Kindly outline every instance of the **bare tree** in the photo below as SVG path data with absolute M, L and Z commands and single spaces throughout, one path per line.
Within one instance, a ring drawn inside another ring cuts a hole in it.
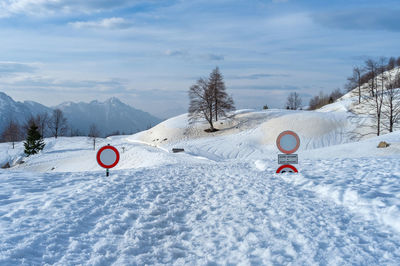
M 218 121 L 218 116 L 226 116 L 226 112 L 231 111 L 235 109 L 234 106 L 233 100 L 226 92 L 226 88 L 224 83 L 222 74 L 220 72 L 218 67 L 216 67 L 212 72 L 210 75 L 208 82 L 209 90 L 211 90 L 213 95 L 214 101 L 214 109 L 215 121 Z
M 338 99 L 343 96 L 343 94 L 339 88 L 338 88 L 334 90 L 329 94 L 327 95 L 322 92 L 322 91 L 317 95 L 311 98 L 309 102 L 309 106 L 308 110 L 314 110 L 322 107 L 330 103 L 332 103 Z
M 64 116 L 63 112 L 59 109 L 54 109 L 53 112 L 51 119 L 49 121 L 49 127 L 52 132 L 52 135 L 56 138 L 65 134 L 67 129 L 67 120 Z
M 339 89 L 341 88 L 338 88 L 334 90 L 330 93 L 330 98 L 334 99 L 332 100 L 335 101 L 341 97 L 343 96 L 343 94 L 341 90 Z
M 92 139 L 93 143 L 93 150 L 97 149 L 96 148 L 96 137 L 97 139 L 100 135 L 100 133 L 96 125 L 95 124 L 91 124 L 90 129 L 89 127 L 89 132 L 88 136 Z
M 390 132 L 393 132 L 394 126 L 400 119 L 400 68 L 397 68 L 395 73 L 389 73 L 387 76 L 386 88 L 383 105 L 383 110 L 382 115 L 384 119 L 382 121 L 382 126 Z
M 191 86 L 189 90 L 189 97 L 190 101 L 189 110 L 189 120 L 191 123 L 203 117 L 209 124 L 211 128 L 206 131 L 213 132 L 218 130 L 214 128 L 213 121 L 218 121 L 218 118 L 222 116 L 227 116 L 227 112 L 231 111 L 235 109 L 232 97 L 227 95 L 225 86 L 222 75 L 217 68 L 212 71 L 208 80 L 202 78 L 197 81 L 195 85 Z
M 385 71 L 383 65 L 383 59 L 381 59 L 379 63 L 369 58 L 366 62 L 366 67 L 369 72 L 374 74 L 372 78 L 368 81 L 367 85 L 370 93 L 368 96 L 364 96 L 368 109 L 366 110 L 372 109 L 372 116 L 375 121 L 376 133 L 378 137 L 381 132 L 381 122 L 382 110 L 384 94 Z M 370 113 L 369 111 L 366 112 Z
M 214 118 L 213 111 L 214 111 L 213 106 L 214 101 L 212 92 L 209 88 L 208 83 L 205 79 L 201 78 L 194 85 L 190 87 L 189 92 L 190 105 L 189 106 L 189 121 L 192 123 L 199 119 L 204 118 L 209 123 L 210 127 L 210 131 L 212 132 L 216 131 L 213 124 L 213 116 Z
M 361 98 L 362 92 L 361 94 L 362 79 L 363 72 L 361 68 L 357 67 L 354 67 L 353 69 L 353 73 L 352 77 L 348 78 L 348 80 L 352 86 L 348 88 L 350 89 L 348 90 L 353 90 L 354 88 L 358 88 L 358 101 L 359 105 L 361 102 Z
M 396 59 L 394 57 L 390 57 L 388 61 L 387 70 L 391 70 L 395 68 L 396 66 Z
M 309 110 L 314 110 L 318 108 L 319 108 L 320 101 L 320 97 L 319 96 L 315 96 L 311 98 L 309 102 Z
M 45 137 L 45 135 L 49 125 L 50 118 L 48 114 L 49 113 L 40 113 L 42 114 L 37 114 L 35 118 L 35 123 L 38 127 L 38 129 L 42 137 Z
M 3 133 L 2 134 L 2 139 L 6 142 L 11 142 L 12 144 L 13 150 L 15 147 L 15 142 L 16 142 L 22 139 L 22 132 L 20 127 L 18 123 L 17 123 L 12 120 L 10 120 Z
M 82 136 L 82 134 L 79 129 L 77 129 L 70 127 L 70 137 L 81 136 Z
M 373 98 L 375 96 L 375 92 L 377 88 L 378 63 L 372 59 L 368 59 L 365 63 L 366 67 L 365 68 L 369 74 L 368 85 L 370 93 L 370 94 Z
M 302 101 L 300 95 L 296 92 L 291 92 L 288 97 L 287 100 L 287 104 L 286 102 L 287 109 L 294 110 L 296 110 L 300 108 L 302 104 Z
M 120 131 L 118 130 L 116 130 L 112 132 L 107 135 L 107 137 L 112 136 L 117 136 L 121 135 Z

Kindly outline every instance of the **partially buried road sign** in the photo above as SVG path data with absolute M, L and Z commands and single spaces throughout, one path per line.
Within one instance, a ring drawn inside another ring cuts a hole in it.
M 277 169 L 276 173 L 298 173 L 298 171 L 294 166 L 290 165 L 283 165 Z

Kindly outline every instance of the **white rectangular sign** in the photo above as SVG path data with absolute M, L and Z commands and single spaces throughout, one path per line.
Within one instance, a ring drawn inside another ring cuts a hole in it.
M 278 164 L 298 164 L 298 155 L 296 154 L 278 154 Z

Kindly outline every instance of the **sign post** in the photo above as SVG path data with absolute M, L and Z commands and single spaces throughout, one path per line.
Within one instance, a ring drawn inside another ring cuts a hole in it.
M 293 153 L 297 151 L 300 145 L 300 140 L 297 134 L 292 131 L 288 130 L 280 133 L 277 138 L 276 143 L 278 148 L 283 154 L 278 154 L 278 164 L 283 164 L 277 169 L 276 173 L 283 173 L 287 172 L 298 173 L 297 169 L 290 164 L 298 164 L 298 155 Z
M 109 145 L 104 146 L 98 150 L 96 158 L 98 163 L 101 167 L 106 168 L 106 175 L 108 178 L 109 174 L 109 169 L 114 167 L 118 164 L 120 157 L 120 155 L 118 151 L 115 147 L 108 144 Z

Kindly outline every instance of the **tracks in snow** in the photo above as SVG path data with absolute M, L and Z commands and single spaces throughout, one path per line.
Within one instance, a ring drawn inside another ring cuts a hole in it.
M 216 263 L 275 264 L 393 264 L 400 259 L 399 236 L 370 220 L 365 220 L 330 201 L 322 199 L 315 193 L 287 183 L 279 176 L 257 171 L 246 163 L 207 163 L 175 166 L 148 169 L 115 171 L 108 180 L 101 173 L 85 173 L 52 175 L 48 174 L 26 177 L 16 173 L 6 176 L 0 175 L 2 184 L 15 192 L 0 204 L 0 228 L 7 228 L 0 243 L 0 263 L 10 265 L 23 263 L 29 255 L 29 263 L 92 264 L 118 264 L 189 263 L 210 264 Z M 25 195 L 16 201 L 18 193 Z

